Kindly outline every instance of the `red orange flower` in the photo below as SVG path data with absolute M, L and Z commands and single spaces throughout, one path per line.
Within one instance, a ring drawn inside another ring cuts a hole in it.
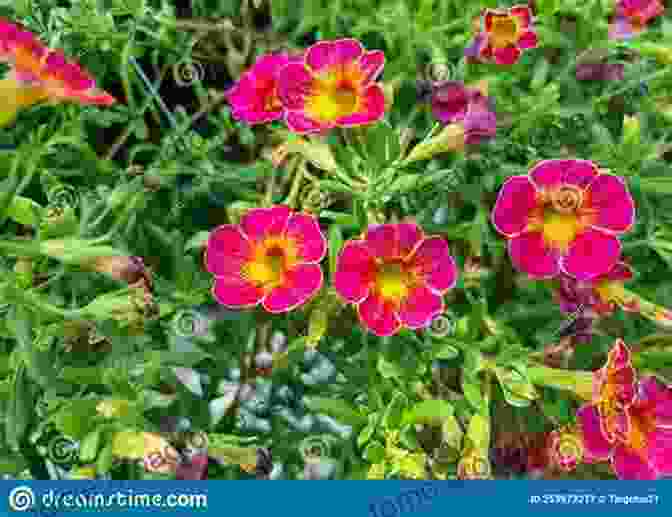
M 631 352 L 622 340 L 617 340 L 610 352 L 605 366 L 594 373 L 594 393 L 592 403 L 582 406 L 576 414 L 583 434 L 585 462 L 610 461 L 613 469 L 620 479 L 654 479 L 672 474 L 672 388 L 663 384 L 652 375 L 636 381 L 636 374 L 631 361 Z
M 246 122 L 251 125 L 269 122 L 283 118 L 284 110 L 278 95 L 277 81 L 281 68 L 290 63 L 301 62 L 303 56 L 293 56 L 286 53 L 266 54 L 259 58 L 250 69 L 245 72 L 234 86 L 226 92 L 226 96 L 233 109 L 232 114 L 235 119 Z
M 481 32 L 477 34 L 472 45 L 465 50 L 465 55 L 469 57 L 476 57 L 489 61 L 493 61 L 498 64 L 509 65 L 516 63 L 525 49 L 535 48 L 538 44 L 538 38 L 533 29 L 532 23 L 533 15 L 529 5 L 517 5 L 507 9 L 485 9 L 482 16 Z
M 311 215 L 293 212 L 286 206 L 279 205 L 271 208 L 252 209 L 244 215 L 239 225 L 223 225 L 214 230 L 208 240 L 205 260 L 207 270 L 216 276 L 212 294 L 220 304 L 232 308 L 244 308 L 256 306 L 261 303 L 266 310 L 272 313 L 287 312 L 307 302 L 322 286 L 323 274 L 319 264 L 326 254 L 327 245 L 316 219 Z
M 289 64 L 281 70 L 278 80 L 278 92 L 286 113 L 285 119 L 290 130 L 299 133 L 317 133 L 336 127 L 348 127 L 369 124 L 382 118 L 385 110 L 385 98 L 382 86 L 375 81 L 382 71 L 384 64 L 384 54 L 380 51 L 366 51 L 358 40 L 351 39 L 343 39 L 334 41 L 320 41 L 306 50 L 304 63 Z
M 562 272 L 579 280 L 589 280 L 609 272 L 619 260 L 621 248 L 617 235 L 628 231 L 635 222 L 634 202 L 623 180 L 616 176 L 600 172 L 594 163 L 586 160 L 544 160 L 534 166 L 528 175 L 511 177 L 504 183 L 492 213 L 492 222 L 497 230 L 509 239 L 508 247 L 513 266 L 534 278 L 554 278 Z
M 660 0 L 619 0 L 616 6 L 616 14 L 612 23 L 610 26 L 609 37 L 615 39 L 628 39 L 644 31 L 648 22 L 654 18 L 664 14 L 665 8 Z
M 0 61 L 10 64 L 10 71 L 0 82 L 0 91 L 2 91 L 4 104 L 0 113 L 0 124 L 12 121 L 19 110 L 43 101 L 62 102 L 68 101 L 86 104 L 108 106 L 117 102 L 112 96 L 96 87 L 94 79 L 76 63 L 68 62 L 62 51 L 48 49 L 31 33 L 0 17 Z
M 371 225 L 362 240 L 348 241 L 338 257 L 334 281 L 337 293 L 348 302 L 357 305 L 359 317 L 364 326 L 377 336 L 392 336 L 403 326 L 414 329 L 425 327 L 444 309 L 443 295 L 457 283 L 457 268 L 445 240 L 437 236 L 426 237 L 417 225 L 410 223 Z

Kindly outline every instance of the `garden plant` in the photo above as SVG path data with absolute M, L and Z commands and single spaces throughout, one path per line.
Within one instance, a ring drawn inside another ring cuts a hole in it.
M 672 473 L 672 5 L 664 0 L 194 0 L 0 0 L 0 473 L 8 479 L 305 479 L 661 479 Z

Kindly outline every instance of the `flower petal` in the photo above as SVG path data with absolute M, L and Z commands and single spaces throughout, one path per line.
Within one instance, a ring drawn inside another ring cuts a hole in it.
M 494 48 L 493 54 L 496 63 L 500 65 L 512 65 L 516 63 L 520 57 L 521 53 L 520 49 L 515 46 L 511 45 L 506 47 L 498 48 Z
M 409 293 L 407 298 L 403 301 L 398 314 L 403 325 L 411 329 L 415 329 L 427 327 L 437 315 L 443 312 L 444 308 L 443 297 L 424 286 L 420 286 L 415 288 Z
M 514 237 L 508 241 L 508 245 L 509 255 L 514 266 L 518 270 L 527 274 L 531 277 L 537 279 L 547 279 L 555 277 L 560 273 L 557 253 L 552 249 L 546 246 L 541 232 L 527 232 Z
M 300 112 L 287 112 L 285 116 L 285 121 L 290 131 L 299 134 L 310 134 L 319 133 L 331 127 L 330 125 L 322 123 L 306 116 Z
M 297 63 L 290 63 L 283 67 L 278 74 L 277 81 L 277 92 L 280 100 L 285 109 L 290 110 L 301 110 L 304 108 L 306 97 L 310 95 L 313 88 L 313 83 L 314 79 L 311 73 L 303 64 Z
M 604 461 L 609 458 L 612 450 L 612 444 L 607 441 L 601 430 L 599 413 L 594 405 L 586 404 L 577 411 L 576 417 L 581 429 L 584 446 L 584 461 L 591 463 Z
M 654 376 L 648 376 L 639 380 L 638 385 L 638 398 L 649 407 L 652 407 L 656 426 L 664 428 L 672 429 L 672 387 L 666 385 Z
M 315 72 L 319 72 L 329 68 L 351 62 L 356 60 L 364 53 L 364 49 L 360 42 L 354 39 L 347 38 L 333 41 L 320 41 L 313 45 L 306 51 L 305 58 L 306 65 Z
M 538 37 L 536 33 L 532 31 L 524 31 L 519 37 L 516 43 L 517 47 L 524 50 L 529 49 L 536 48 L 539 42 Z
M 323 273 L 321 267 L 316 264 L 300 264 L 291 270 L 285 273 L 285 281 L 283 285 L 270 291 L 262 303 L 263 307 L 269 312 L 274 313 L 281 313 L 290 311 L 305 303 L 318 292 L 323 283 Z
M 234 225 L 222 225 L 215 229 L 210 235 L 207 243 L 205 255 L 206 270 L 211 273 L 222 276 L 233 275 L 239 274 L 244 263 L 250 258 L 252 250 L 251 244 L 238 226 Z
M 632 279 L 634 275 L 632 268 L 628 264 L 624 262 L 618 262 L 604 277 L 600 277 L 600 281 L 604 280 L 613 281 L 627 281 Z
M 378 84 L 371 84 L 362 92 L 358 102 L 358 110 L 353 114 L 340 118 L 336 121 L 336 125 L 343 127 L 350 127 L 368 124 L 379 120 L 384 116 L 385 110 L 385 96 L 382 87 Z
M 295 213 L 291 215 L 287 224 L 286 235 L 294 240 L 299 248 L 299 255 L 301 260 L 308 263 L 317 263 L 321 261 L 326 254 L 327 248 L 327 242 L 320 228 L 317 220 L 314 216 L 302 213 Z
M 339 295 L 347 301 L 351 303 L 358 303 L 367 297 L 375 279 L 377 268 L 373 255 L 367 246 L 364 241 L 355 240 L 347 242 L 338 257 L 334 279 L 334 286 Z
M 621 233 L 628 231 L 633 225 L 635 221 L 635 208 L 634 201 L 628 190 L 624 180 L 620 177 L 609 174 L 600 174 L 589 185 L 586 192 L 589 206 L 597 210 L 597 218 L 593 226 L 610 232 Z
M 509 9 L 509 14 L 517 19 L 520 28 L 527 28 L 531 25 L 532 21 L 532 11 L 528 5 L 515 5 Z
M 365 75 L 364 83 L 373 82 L 379 77 L 383 70 L 385 62 L 385 57 L 384 52 L 377 50 L 375 51 L 370 51 L 365 53 L 360 57 L 359 64 Z
M 417 244 L 423 239 L 423 234 L 421 229 L 414 223 L 399 223 L 395 224 L 370 225 L 365 236 L 366 244 L 374 256 L 381 259 L 406 258 Z
M 390 302 L 386 302 L 379 296 L 372 293 L 363 301 L 357 307 L 358 314 L 361 321 L 366 328 L 375 335 L 381 337 L 391 336 L 398 332 L 401 327 L 401 323 L 394 309 L 394 305 Z
M 578 280 L 587 281 L 609 272 L 619 260 L 621 252 L 621 245 L 618 239 L 614 236 L 597 229 L 589 229 L 578 235 L 570 245 L 566 255 L 560 258 L 560 265 L 563 271 Z
M 458 276 L 458 271 L 454 258 L 450 255 L 449 244 L 442 238 L 437 236 L 435 237 L 427 237 L 418 245 L 413 254 L 409 259 L 411 268 L 419 274 L 424 281 L 427 287 L 436 293 L 442 294 L 454 287 L 457 282 Z
M 255 306 L 264 298 L 264 291 L 242 278 L 243 277 L 227 276 L 216 277 L 212 292 L 216 300 L 222 305 L 228 308 L 237 309 L 247 308 Z
M 484 28 L 486 32 L 490 32 L 493 27 L 493 23 L 495 18 L 510 18 L 506 11 L 499 9 L 487 9 L 486 7 L 483 17 Z
M 643 457 L 640 452 L 619 444 L 615 447 L 612 459 L 612 468 L 619 479 L 624 480 L 654 480 L 658 477 L 656 472 L 652 465 Z
M 500 190 L 496 203 L 491 215 L 491 221 L 497 231 L 505 236 L 512 237 L 518 235 L 524 231 L 528 225 L 529 214 L 533 209 L 537 207 L 537 191 L 534 185 L 528 176 L 512 176 L 505 182 Z
M 637 33 L 641 32 L 641 29 L 637 28 L 631 23 L 629 19 L 623 16 L 616 16 L 610 25 L 608 35 L 609 39 L 616 39 L 621 40 L 630 39 Z
M 562 184 L 574 185 L 580 188 L 584 188 L 600 174 L 594 163 L 588 160 L 570 159 L 568 160 L 544 160 L 536 164 L 530 171 L 530 175 L 537 187 L 546 189 L 556 187 Z
M 433 116 L 438 120 L 446 124 L 463 120 L 467 112 L 469 101 L 469 94 L 464 84 L 458 81 L 445 81 L 435 87 L 432 93 L 431 104 Z
M 648 434 L 647 439 L 647 452 L 650 462 L 659 475 L 668 476 L 672 475 L 672 430 L 666 429 L 656 428 L 653 432 Z
M 464 52 L 465 57 L 472 58 L 478 58 L 482 53 L 483 49 L 487 42 L 487 38 L 485 34 L 479 33 L 473 38 L 471 45 L 465 47 Z
M 240 225 L 244 234 L 253 242 L 257 242 L 271 235 L 280 235 L 285 231 L 291 212 L 290 208 L 283 205 L 278 205 L 270 208 L 258 208 L 252 209 L 245 213 L 241 219 Z

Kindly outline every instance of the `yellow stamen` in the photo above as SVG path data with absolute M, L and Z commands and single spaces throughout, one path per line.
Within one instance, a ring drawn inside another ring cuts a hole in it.
M 519 29 L 517 20 L 513 17 L 509 16 L 494 16 L 492 19 L 492 26 L 490 31 L 490 35 L 493 45 L 498 48 L 506 47 L 514 44 L 517 42 Z
M 241 269 L 241 275 L 246 279 L 265 290 L 269 290 L 277 287 L 281 285 L 285 282 L 285 275 L 298 261 L 296 243 L 289 239 L 277 237 L 272 237 L 263 241 L 256 245 L 253 255 L 253 259 L 243 265 Z
M 553 248 L 566 251 L 570 244 L 576 237 L 580 231 L 582 226 L 575 214 L 568 214 L 558 213 L 554 211 L 550 211 L 545 215 L 542 230 L 544 241 Z
M 24 85 L 11 78 L 0 79 L 0 97 L 2 101 L 0 108 L 0 127 L 8 125 L 12 123 L 21 109 L 25 109 L 38 103 L 48 98 L 48 94 L 43 88 L 38 86 Z
M 402 300 L 408 295 L 411 279 L 409 273 L 405 271 L 402 264 L 395 263 L 385 264 L 381 266 L 376 277 L 376 283 L 379 293 L 384 299 L 397 302 Z
M 359 110 L 359 91 L 363 76 L 360 70 L 353 65 L 347 65 L 329 71 L 317 78 L 314 85 L 315 95 L 308 99 L 305 109 L 310 117 L 325 122 L 329 122 L 353 114 Z

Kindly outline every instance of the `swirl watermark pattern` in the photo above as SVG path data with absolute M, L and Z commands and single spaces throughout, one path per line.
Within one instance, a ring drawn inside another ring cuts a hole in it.
M 60 465 L 72 464 L 77 458 L 79 450 L 79 443 L 64 436 L 58 436 L 50 441 L 47 447 L 47 457 L 54 463 Z
M 30 511 L 35 505 L 35 497 L 31 488 L 26 486 L 20 486 L 11 490 L 8 499 L 9 506 L 12 511 L 19 512 L 23 512 Z
M 327 437 L 313 436 L 304 439 L 299 445 L 299 452 L 304 462 L 312 462 L 331 457 L 331 446 Z
M 187 60 L 176 63 L 172 67 L 173 78 L 176 84 L 181 87 L 186 87 L 202 81 L 205 76 L 205 69 L 203 65 L 196 61 Z
M 448 312 L 446 312 L 435 317 L 428 328 L 427 331 L 430 336 L 434 338 L 440 338 L 454 335 L 456 327 L 455 318 L 453 314 Z
M 75 188 L 69 185 L 58 185 L 53 187 L 46 192 L 47 199 L 50 205 L 53 207 L 64 209 L 69 207 L 75 209 L 79 207 L 80 201 L 79 196 Z
M 177 313 L 172 322 L 173 329 L 176 335 L 181 337 L 188 338 L 203 336 L 207 334 L 209 327 L 208 319 L 195 310 L 184 310 Z

